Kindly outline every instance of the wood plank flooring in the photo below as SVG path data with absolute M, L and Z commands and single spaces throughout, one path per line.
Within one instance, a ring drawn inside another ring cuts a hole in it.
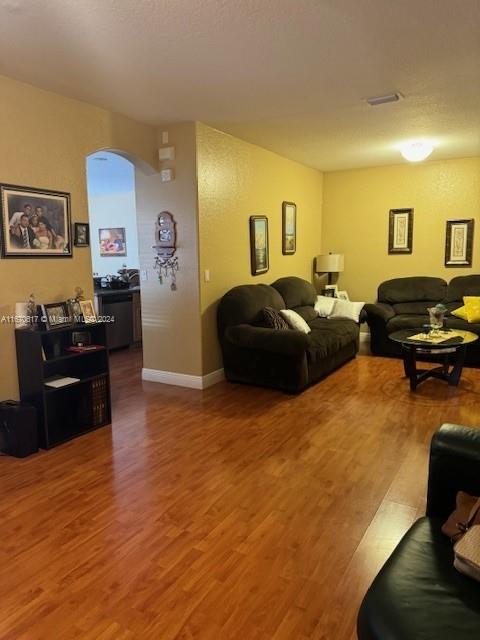
M 299 396 L 288 396 L 276 391 L 222 383 L 203 392 L 140 382 L 140 353 L 123 352 L 113 355 L 113 428 L 106 428 L 25 460 L 0 458 L 0 639 L 5 640 L 310 640 L 353 640 L 358 605 L 366 588 L 403 533 L 424 510 L 428 445 L 433 431 L 443 422 L 479 425 L 480 370 L 466 369 L 458 390 L 432 379 L 410 393 L 400 361 L 361 356 Z

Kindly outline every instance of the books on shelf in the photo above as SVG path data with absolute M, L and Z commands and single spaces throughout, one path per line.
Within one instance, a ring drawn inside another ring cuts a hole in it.
M 104 346 L 100 345 L 95 345 L 91 344 L 93 345 L 85 345 L 81 346 L 73 345 L 66 347 L 65 350 L 66 352 L 79 353 L 91 351 L 104 350 Z
M 56 377 L 45 380 L 44 384 L 48 387 L 57 389 L 58 388 L 64 387 L 75 383 L 80 382 L 80 378 L 68 377 Z

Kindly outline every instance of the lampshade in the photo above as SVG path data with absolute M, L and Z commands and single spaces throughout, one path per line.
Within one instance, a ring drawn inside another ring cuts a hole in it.
M 315 259 L 315 271 L 318 273 L 338 273 L 343 272 L 344 268 L 344 254 L 339 254 L 329 253 L 331 254 L 318 255 Z

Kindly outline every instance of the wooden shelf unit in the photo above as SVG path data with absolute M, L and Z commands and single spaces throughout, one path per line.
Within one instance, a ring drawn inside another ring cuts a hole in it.
M 108 351 L 106 347 L 106 328 L 104 324 L 96 323 L 60 327 L 48 331 L 25 329 L 19 329 L 15 331 L 20 399 L 36 407 L 40 447 L 47 449 L 85 433 L 109 424 L 111 419 L 110 381 Z M 72 344 L 72 331 L 90 332 L 92 344 L 101 345 L 101 349 L 70 353 L 64 350 Z M 69 376 L 80 379 L 74 383 L 59 388 L 46 387 L 45 382 L 52 378 Z

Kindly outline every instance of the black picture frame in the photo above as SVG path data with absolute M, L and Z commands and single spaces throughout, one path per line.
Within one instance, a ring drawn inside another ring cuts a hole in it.
M 58 302 L 40 305 L 40 316 L 41 326 L 48 330 L 73 325 L 69 307 L 66 301 Z
M 295 203 L 287 201 L 282 201 L 282 251 L 283 255 L 293 255 L 296 251 L 296 226 L 297 208 Z
M 47 189 L 7 184 L 1 183 L 0 188 L 1 243 L 1 253 L 3 258 L 72 258 L 70 198 L 70 193 Z M 26 216 L 29 222 L 22 226 L 21 221 Z M 26 238 L 22 240 L 22 231 Z
M 90 238 L 89 223 L 77 222 L 74 225 L 74 247 L 90 247 Z
M 462 267 L 464 268 L 472 266 L 474 227 L 474 219 L 460 219 L 456 220 L 447 220 L 446 225 L 445 256 L 445 267 Z
M 391 209 L 389 212 L 388 254 L 412 254 L 413 250 L 413 232 L 414 212 L 414 208 L 405 208 L 403 209 Z
M 269 270 L 269 248 L 268 225 L 268 218 L 265 216 L 250 216 L 249 222 L 250 232 L 250 245 L 251 275 L 259 275 L 265 273 Z

